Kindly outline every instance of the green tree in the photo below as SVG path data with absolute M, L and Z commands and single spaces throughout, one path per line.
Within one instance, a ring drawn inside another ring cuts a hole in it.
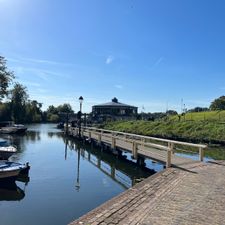
M 48 114 L 48 121 L 51 122 L 55 123 L 59 121 L 59 116 L 55 114 Z
M 26 104 L 26 122 L 41 122 L 42 120 L 42 112 L 41 110 L 42 104 L 37 102 L 36 100 L 32 100 L 32 101 L 29 100 Z
M 0 103 L 0 121 L 11 121 L 12 117 L 11 119 L 11 110 L 10 103 L 6 102 L 7 103 Z
M 47 114 L 57 114 L 58 113 L 58 109 L 52 105 L 50 105 L 47 110 Z
M 216 99 L 211 103 L 210 108 L 212 110 L 225 110 L 225 96 L 222 96 Z
M 28 96 L 26 87 L 16 82 L 13 88 L 10 93 L 11 104 L 12 116 L 15 122 L 18 123 L 25 122 L 26 120 L 26 103 L 28 99 Z
M 0 56 L 0 100 L 5 97 L 6 94 L 7 96 L 7 89 L 12 80 L 13 80 L 14 76 L 13 72 L 8 70 L 6 63 L 6 59 L 4 57 Z
M 62 105 L 60 105 L 57 107 L 58 113 L 74 113 L 74 111 L 72 109 L 71 105 L 66 103 Z

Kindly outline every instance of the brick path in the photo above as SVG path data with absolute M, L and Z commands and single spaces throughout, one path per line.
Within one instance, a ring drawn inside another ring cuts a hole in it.
M 225 225 L 225 161 L 216 161 L 218 162 L 204 164 L 202 163 L 195 163 L 190 165 L 186 165 L 185 168 L 170 168 L 163 171 L 150 177 L 109 201 L 77 220 L 69 225 L 108 225 L 112 224 L 131 225 L 188 225 Z

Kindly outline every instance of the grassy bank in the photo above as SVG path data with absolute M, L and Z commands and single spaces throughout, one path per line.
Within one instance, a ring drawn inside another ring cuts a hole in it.
M 147 121 L 136 121 L 118 122 L 114 122 L 108 123 L 104 125 L 104 129 L 116 130 L 119 131 L 132 133 L 150 136 L 179 140 L 197 142 L 216 143 L 225 144 L 225 126 L 224 122 L 218 121 L 200 121 L 196 120 L 190 121 L 178 121 L 170 120 L 168 121 L 153 121 L 155 122 Z
M 223 110 L 219 110 L 221 111 L 215 111 L 197 112 L 187 113 L 180 118 L 181 121 L 188 121 L 192 120 L 197 121 L 210 121 L 221 122 L 225 122 L 225 111 Z M 179 117 L 177 116 L 172 116 L 168 119 L 175 121 L 179 121 Z

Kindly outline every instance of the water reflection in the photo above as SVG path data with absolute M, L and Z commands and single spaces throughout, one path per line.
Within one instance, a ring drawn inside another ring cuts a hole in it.
M 67 154 L 68 148 L 77 152 L 77 165 L 76 184 L 75 186 L 78 191 L 81 187 L 80 180 L 80 157 L 82 156 L 83 159 L 85 159 L 100 170 L 100 171 L 109 176 L 115 181 L 123 187 L 127 189 L 127 188 L 131 187 L 144 178 L 148 177 L 157 172 L 145 167 L 141 168 L 134 162 L 127 160 L 127 155 L 118 156 L 114 156 L 111 152 L 98 148 L 97 148 L 90 144 L 86 144 L 79 142 L 77 142 L 71 139 L 68 139 L 64 142 L 66 143 L 65 152 L 65 160 Z
M 0 201 L 21 201 L 25 196 L 25 188 L 29 180 L 26 180 L 24 185 L 24 189 L 23 190 L 18 186 L 17 185 L 15 179 L 6 179 L 3 181 L 2 179 L 0 182 Z

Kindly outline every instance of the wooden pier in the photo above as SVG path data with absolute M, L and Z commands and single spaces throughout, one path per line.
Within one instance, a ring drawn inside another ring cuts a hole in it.
M 104 145 L 107 146 L 113 150 L 118 150 L 118 154 L 122 151 L 130 152 L 132 154 L 133 158 L 138 160 L 139 162 L 144 160 L 145 158 L 149 158 L 155 161 L 165 164 L 167 168 L 173 166 L 179 167 L 179 166 L 192 163 L 194 159 L 186 158 L 174 154 L 177 146 L 197 148 L 199 153 L 199 161 L 203 161 L 204 154 L 204 150 L 207 146 L 205 145 L 189 143 L 151 137 L 133 134 L 113 131 L 88 127 L 77 128 L 75 127 L 70 127 L 68 130 L 68 134 L 75 137 L 81 137 L 85 139 L 85 140 L 94 141 L 100 145 Z

